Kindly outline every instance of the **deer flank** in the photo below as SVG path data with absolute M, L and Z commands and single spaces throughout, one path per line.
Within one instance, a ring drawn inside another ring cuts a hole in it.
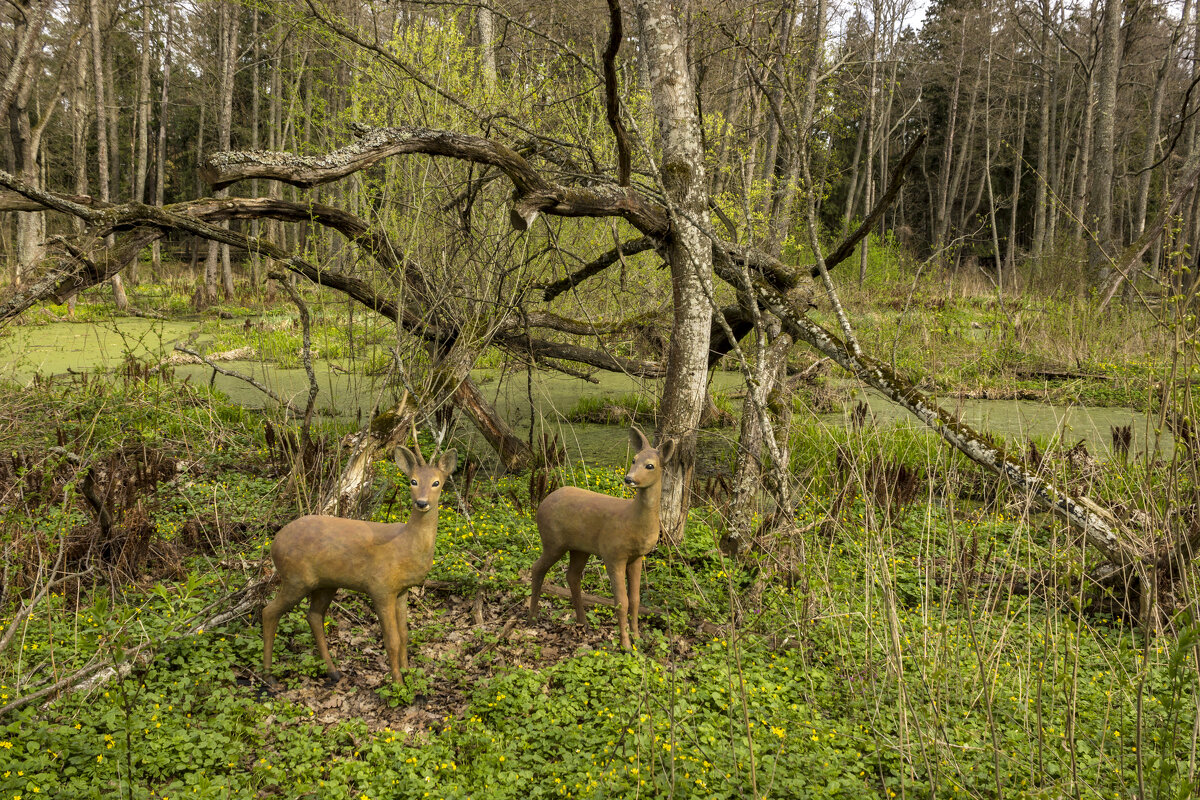
M 273 643 L 280 617 L 307 596 L 309 600 L 308 622 L 331 679 L 341 678 L 334 668 L 323 631 L 323 622 L 328 608 L 339 588 L 360 591 L 370 597 L 381 624 L 391 677 L 397 682 L 403 682 L 401 670 L 407 668 L 407 590 L 421 583 L 432 565 L 437 527 L 438 501 L 442 488 L 457 464 L 456 450 L 449 450 L 433 464 L 427 464 L 420 455 L 400 446 L 396 451 L 396 461 L 409 480 L 413 506 L 407 523 L 387 524 L 316 515 L 302 517 L 281 528 L 271 545 L 271 556 L 280 579 L 279 591 L 262 612 L 264 645 L 263 666 L 268 682 L 274 684 L 271 671 Z
M 582 574 L 589 556 L 598 556 L 605 564 L 615 599 L 622 648 L 630 649 L 630 628 L 634 638 L 639 638 L 638 615 L 640 603 L 640 581 L 644 555 L 658 542 L 662 468 L 674 454 L 674 442 L 666 439 L 655 449 L 640 430 L 635 427 L 630 430 L 630 442 L 637 452 L 625 478 L 625 484 L 637 490 L 634 499 L 624 499 L 572 487 L 562 487 L 546 497 L 538 508 L 536 519 L 542 546 L 542 554 L 532 567 L 529 620 L 536 620 L 542 585 L 547 571 L 566 554 L 570 554 L 567 576 L 577 621 L 586 625 L 581 589 Z

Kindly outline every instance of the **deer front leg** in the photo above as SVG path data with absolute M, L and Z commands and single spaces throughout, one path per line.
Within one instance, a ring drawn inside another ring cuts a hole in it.
M 335 669 L 328 648 L 326 638 L 323 631 L 323 624 L 328 608 L 337 592 L 337 588 L 324 588 L 315 590 L 309 595 L 309 609 L 306 616 L 317 645 L 318 651 L 325 663 L 328 677 L 333 680 L 340 680 L 342 673 Z
M 385 649 L 387 654 L 390 674 L 396 683 L 403 684 L 403 679 L 400 671 L 401 651 L 401 639 L 399 629 L 400 613 L 395 596 L 390 594 L 374 596 L 373 601 L 382 629 Z
M 582 599 L 581 582 L 583 573 L 590 554 L 582 551 L 571 551 L 567 574 L 568 585 L 570 589 L 572 602 L 575 612 L 577 623 L 587 627 L 588 623 Z
M 407 650 L 409 641 L 408 622 L 408 592 L 406 588 L 399 596 L 396 613 L 400 644 L 399 659 L 401 669 L 408 670 Z
M 629 600 L 629 616 L 632 636 L 635 640 L 640 638 L 639 625 L 640 593 L 640 583 L 644 557 L 639 556 L 628 564 L 626 569 L 627 581 L 627 592 Z
M 626 564 L 621 562 L 606 562 L 606 567 L 610 580 L 615 601 L 622 648 L 626 650 L 631 649 L 627 623 L 629 602 L 626 590 Z

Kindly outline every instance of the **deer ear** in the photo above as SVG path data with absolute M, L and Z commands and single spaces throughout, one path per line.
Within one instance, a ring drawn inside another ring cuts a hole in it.
M 651 444 L 643 432 L 635 426 L 630 428 L 630 446 L 637 452 L 651 448 Z
M 442 472 L 448 476 L 454 472 L 457 466 L 457 454 L 456 449 L 450 449 L 439 458 L 437 466 Z
M 418 460 L 414 453 L 405 446 L 398 446 L 394 452 L 394 456 L 397 463 L 402 472 L 407 476 L 411 477 L 413 472 L 418 465 Z
M 661 464 L 665 464 L 669 462 L 675 453 L 675 441 L 669 438 L 662 441 L 658 446 L 658 450 Z

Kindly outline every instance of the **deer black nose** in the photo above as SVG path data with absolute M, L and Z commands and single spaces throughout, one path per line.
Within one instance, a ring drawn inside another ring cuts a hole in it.
M 416 500 L 415 504 L 418 508 L 423 510 L 429 507 L 428 501 L 424 500 Z
M 627 475 L 624 480 L 626 485 L 631 486 L 635 486 L 635 480 L 631 476 Z

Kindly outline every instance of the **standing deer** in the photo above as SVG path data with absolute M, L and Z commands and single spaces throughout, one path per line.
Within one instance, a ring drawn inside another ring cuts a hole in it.
M 271 546 L 271 556 L 282 583 L 273 601 L 262 610 L 264 646 L 263 667 L 269 683 L 274 684 L 271 674 L 272 648 L 280 616 L 306 596 L 310 599 L 307 619 L 331 679 L 342 677 L 332 663 L 323 631 L 323 619 L 339 587 L 360 591 L 370 596 L 382 627 L 391 676 L 398 683 L 404 682 L 400 670 L 407 669 L 407 590 L 423 581 L 433 562 L 440 492 L 457 465 L 456 450 L 448 450 L 434 465 L 427 464 L 421 455 L 401 446 L 396 449 L 395 458 L 402 472 L 409 477 L 413 506 L 408 523 L 388 524 L 309 514 L 280 529 Z
M 543 553 L 532 567 L 529 621 L 536 619 L 539 599 L 546 571 L 569 551 L 570 557 L 567 576 L 577 621 L 587 625 L 580 585 L 585 565 L 591 555 L 599 556 L 605 565 L 615 598 L 622 648 L 630 649 L 629 621 L 634 638 L 639 638 L 638 619 L 640 600 L 640 580 L 644 555 L 654 548 L 659 538 L 662 467 L 671 460 L 675 447 L 673 440 L 663 440 L 656 449 L 638 428 L 632 427 L 629 440 L 637 452 L 625 478 L 626 485 L 636 489 L 635 497 L 627 500 L 574 487 L 563 487 L 548 495 L 539 506 L 536 517 Z

